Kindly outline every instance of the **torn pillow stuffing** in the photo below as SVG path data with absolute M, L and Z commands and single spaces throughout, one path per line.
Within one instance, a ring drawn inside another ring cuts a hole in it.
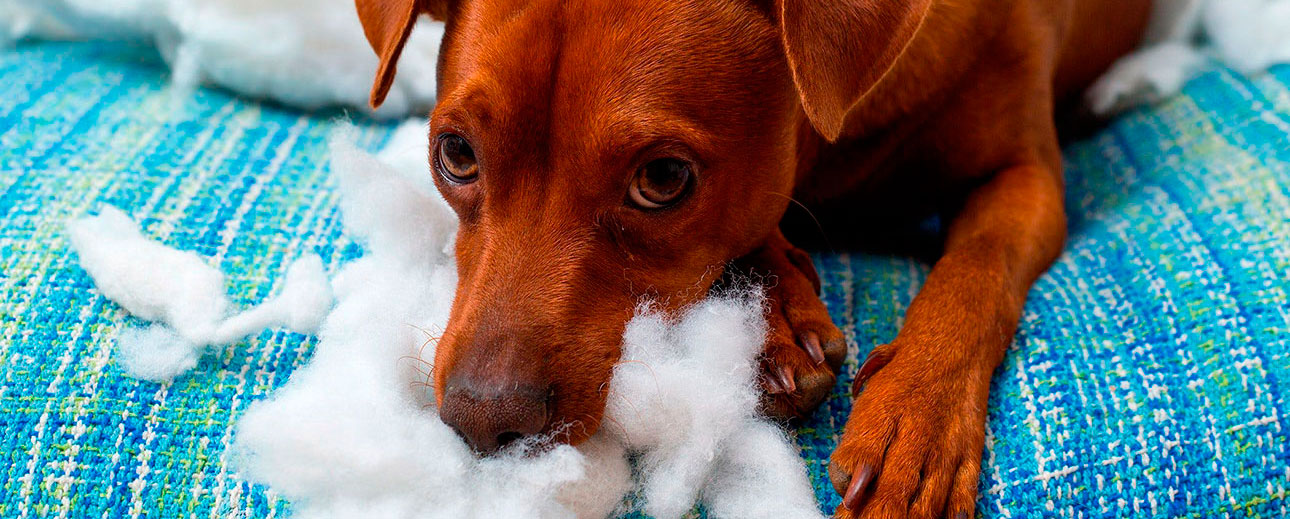
M 822 518 L 797 449 L 781 429 L 758 413 L 757 359 L 767 334 L 761 291 L 749 289 L 713 295 L 676 315 L 666 315 L 644 301 L 625 329 L 622 357 L 610 383 L 605 425 L 583 445 L 543 447 L 523 442 L 481 459 L 438 417 L 429 377 L 436 336 L 446 325 L 457 280 L 452 248 L 457 219 L 428 181 L 424 122 L 403 124 L 383 152 L 373 155 L 354 147 L 352 131 L 342 130 L 332 139 L 332 167 L 339 184 L 346 227 L 365 247 L 365 255 L 341 267 L 329 283 L 319 258 L 308 255 L 290 266 L 277 296 L 231 317 L 222 275 L 194 254 L 170 249 L 148 239 L 124 213 L 110 208 L 69 225 L 73 246 L 101 292 L 137 317 L 157 323 L 147 328 L 127 328 L 119 338 L 117 358 L 133 376 L 164 381 L 192 368 L 207 346 L 230 343 L 269 326 L 316 332 L 319 339 L 312 358 L 268 399 L 254 403 L 238 421 L 232 463 L 245 475 L 289 498 L 298 517 L 312 518 L 605 517 L 638 509 L 658 518 L 679 518 L 700 503 L 716 518 Z M 153 278 L 163 262 L 167 278 Z

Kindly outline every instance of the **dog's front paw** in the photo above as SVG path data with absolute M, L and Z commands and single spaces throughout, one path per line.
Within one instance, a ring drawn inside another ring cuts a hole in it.
M 846 343 L 842 333 L 832 322 L 827 309 L 819 297 L 820 281 L 809 256 L 806 252 L 793 246 L 780 235 L 756 252 L 736 261 L 737 269 L 753 273 L 764 281 L 767 291 L 769 335 L 761 361 L 761 383 L 764 390 L 763 411 L 769 416 L 786 419 L 805 418 L 830 395 L 846 353 Z
M 830 478 L 844 501 L 836 510 L 837 518 L 967 518 L 973 516 L 984 437 L 985 410 L 991 369 L 966 363 L 945 364 L 935 347 L 895 343 L 876 347 L 859 370 L 852 393 L 863 388 L 854 404 L 843 435 L 830 460 Z

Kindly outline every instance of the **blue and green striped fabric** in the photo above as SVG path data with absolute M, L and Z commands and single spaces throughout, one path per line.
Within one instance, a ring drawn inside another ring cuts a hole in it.
M 173 246 L 202 253 L 227 273 L 235 303 L 250 304 L 266 296 L 290 260 L 312 250 L 334 267 L 362 252 L 341 233 L 335 188 L 327 173 L 326 136 L 342 114 L 303 114 L 209 90 L 178 94 L 165 88 L 166 72 L 153 52 L 123 44 L 27 43 L 0 53 L 0 468 L 0 517 L 276 517 L 288 513 L 287 503 L 229 470 L 226 452 L 237 415 L 285 381 L 312 352 L 313 338 L 271 331 L 215 355 L 171 385 L 128 379 L 111 360 L 115 331 L 132 320 L 97 293 L 66 244 L 64 222 L 110 203 L 141 219 L 147 233 Z M 1270 517 L 1287 515 L 1290 466 L 1284 383 L 1290 372 L 1290 66 L 1250 79 L 1217 69 L 1190 83 L 1184 94 L 1153 109 L 1134 113 L 1066 150 L 1071 239 L 1061 259 L 1032 291 L 1017 338 L 994 380 L 978 511 L 985 517 Z M 915 260 L 854 254 L 817 255 L 828 306 L 859 354 L 890 339 L 929 267 Z M 827 481 L 827 458 L 850 406 L 843 392 L 857 363 L 852 358 L 833 398 L 797 434 L 825 510 L 839 502 Z M 363 145 L 377 147 L 388 137 L 392 127 L 359 122 Z

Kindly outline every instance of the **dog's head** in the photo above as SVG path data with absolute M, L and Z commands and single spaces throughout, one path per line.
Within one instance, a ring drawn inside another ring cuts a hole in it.
M 776 228 L 817 134 L 833 140 L 841 131 L 848 112 L 892 65 L 921 20 L 927 3 L 887 0 L 821 2 L 726 0 L 356 0 L 366 34 L 381 60 L 371 102 L 379 105 L 389 87 L 402 46 L 418 16 L 425 12 L 448 23 L 437 72 L 439 99 L 430 119 L 431 161 L 437 186 L 461 219 L 456 250 L 460 278 L 449 323 L 438 344 L 433 378 L 442 416 L 479 450 L 488 452 L 519 436 L 556 431 L 564 441 L 579 443 L 598 429 L 624 326 L 643 296 L 672 309 L 701 298 L 729 261 L 753 250 Z

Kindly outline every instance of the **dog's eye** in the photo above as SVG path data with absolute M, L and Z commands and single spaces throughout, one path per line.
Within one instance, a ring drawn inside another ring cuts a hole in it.
M 649 209 L 661 208 L 675 203 L 685 195 L 692 180 L 693 175 L 689 163 L 678 159 L 666 158 L 651 161 L 643 165 L 637 172 L 629 191 L 632 202 L 642 208 Z
M 478 166 L 474 151 L 468 142 L 459 135 L 448 133 L 438 138 L 435 166 L 441 176 L 448 181 L 459 184 L 464 184 L 474 181 L 478 174 Z

